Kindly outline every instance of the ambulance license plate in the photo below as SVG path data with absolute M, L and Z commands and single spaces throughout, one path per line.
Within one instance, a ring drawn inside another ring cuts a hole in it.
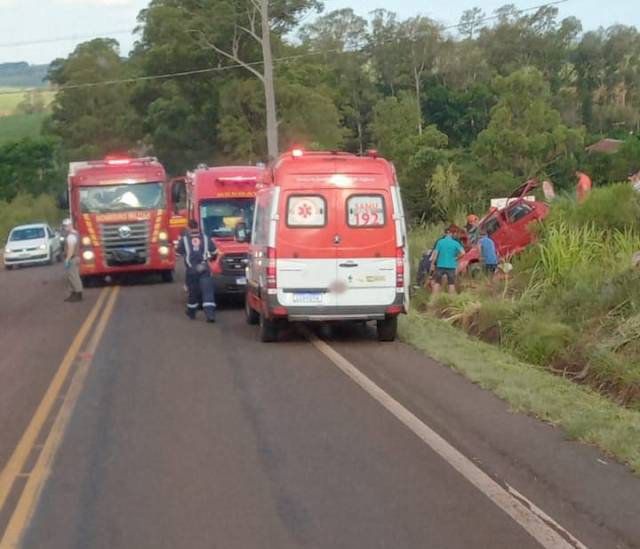
M 322 303 L 323 299 L 322 293 L 293 293 L 293 303 L 313 304 Z
M 247 285 L 247 278 L 245 277 L 241 277 L 236 279 L 236 284 L 239 285 Z

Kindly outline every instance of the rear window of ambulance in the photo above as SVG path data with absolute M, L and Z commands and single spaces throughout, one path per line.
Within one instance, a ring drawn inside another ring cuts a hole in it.
M 350 196 L 347 200 L 347 219 L 349 227 L 360 228 L 366 228 L 383 227 L 386 223 L 386 214 L 384 196 L 377 194 L 359 194 Z
M 327 212 L 326 201 L 324 197 L 320 195 L 293 195 L 288 198 L 287 205 L 287 226 L 295 228 L 312 228 L 325 227 L 327 220 Z

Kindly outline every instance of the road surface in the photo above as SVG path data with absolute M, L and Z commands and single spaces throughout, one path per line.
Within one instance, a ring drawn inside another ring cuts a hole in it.
M 145 283 L 89 289 L 83 304 L 63 304 L 62 268 L 58 266 L 0 271 L 0 546 L 50 549 L 277 548 L 515 548 L 558 547 L 620 548 L 640 547 L 640 481 L 625 468 L 590 447 L 567 441 L 561 430 L 509 411 L 505 403 L 402 343 L 378 344 L 372 330 L 348 330 L 335 334 L 289 331 L 278 344 L 260 344 L 255 328 L 246 325 L 240 308 L 221 307 L 216 325 L 190 321 L 182 314 L 182 284 Z

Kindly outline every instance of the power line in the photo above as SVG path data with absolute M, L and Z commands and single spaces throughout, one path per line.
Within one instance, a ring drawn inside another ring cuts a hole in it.
M 14 47 L 18 47 L 34 45 L 49 44 L 58 42 L 86 40 L 93 39 L 110 35 L 134 34 L 135 29 L 120 29 L 118 30 L 106 31 L 100 34 L 84 35 L 72 35 L 56 37 L 38 39 L 30 41 L 24 41 L 0 43 L 0 48 Z
M 55 88 L 55 92 L 68 90 L 92 88 L 104 86 L 158 80 L 221 72 L 237 69 L 263 65 L 263 61 L 255 61 L 208 68 L 146 76 L 141 76 L 87 83 L 62 85 Z M 284 63 L 304 58 L 339 53 L 351 53 L 338 48 L 314 52 L 310 52 L 277 58 L 273 59 L 274 64 Z M 558 0 L 547 3 L 516 11 L 520 14 L 568 2 L 570 0 Z M 30 88 L 17 91 L 0 91 L 0 96 L 22 94 L 30 92 L 46 91 L 46 88 Z M 496 19 L 498 14 L 477 20 L 479 24 L 483 22 Z M 441 28 L 440 30 L 449 30 L 460 27 L 460 24 Z M 420 33 L 415 36 L 418 36 L 425 33 Z

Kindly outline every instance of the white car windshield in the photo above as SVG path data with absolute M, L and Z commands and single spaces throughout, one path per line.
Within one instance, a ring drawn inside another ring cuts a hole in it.
M 40 239 L 45 237 L 45 233 L 44 228 L 40 227 L 33 227 L 27 228 L 16 229 L 12 232 L 9 240 L 13 242 L 29 240 Z

